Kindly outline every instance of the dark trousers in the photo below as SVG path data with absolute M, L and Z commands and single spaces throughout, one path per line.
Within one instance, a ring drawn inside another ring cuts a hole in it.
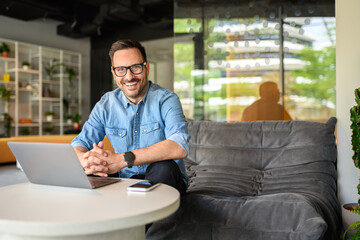
M 158 183 L 163 183 L 171 186 L 175 188 L 179 191 L 181 195 L 184 195 L 186 191 L 186 186 L 183 180 L 181 172 L 178 166 L 175 161 L 171 160 L 167 160 L 165 161 L 155 162 L 150 164 L 147 168 L 145 175 L 135 175 L 130 178 L 141 179 L 145 179 L 150 181 L 155 184 Z

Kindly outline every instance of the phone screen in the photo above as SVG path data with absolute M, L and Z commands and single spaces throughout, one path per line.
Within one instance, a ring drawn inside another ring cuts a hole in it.
M 131 191 L 143 191 L 141 192 L 149 191 L 157 187 L 158 185 L 159 187 L 159 182 L 158 184 L 154 184 L 149 181 L 141 181 L 132 185 L 128 186 L 128 190 Z
M 146 189 L 152 187 L 153 185 L 151 182 L 147 181 L 143 181 L 139 182 L 130 186 L 131 187 L 144 188 Z

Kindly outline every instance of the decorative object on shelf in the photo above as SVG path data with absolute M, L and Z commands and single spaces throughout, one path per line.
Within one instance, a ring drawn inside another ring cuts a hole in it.
M 73 122 L 73 116 L 71 115 L 67 115 L 66 118 L 66 123 L 68 124 L 72 124 Z
M 44 87 L 43 90 L 43 97 L 54 98 L 55 96 L 55 95 L 54 91 L 47 87 Z
M 10 82 L 10 75 L 8 74 L 3 74 L 3 81 L 6 82 Z
M 29 83 L 19 82 L 18 87 L 19 85 L 19 89 L 27 90 L 30 91 L 34 90 L 33 86 Z
M 55 113 L 51 111 L 46 111 L 48 112 L 45 112 L 46 121 L 51 122 L 52 122 L 55 116 Z
M 78 113 L 76 113 L 74 117 L 74 121 L 73 126 L 74 130 L 80 130 L 81 128 L 81 122 L 80 124 L 81 119 L 81 115 Z
M 353 153 L 353 157 L 352 157 L 355 167 L 360 169 L 360 88 L 355 89 L 355 97 L 356 105 L 350 109 L 350 116 L 351 124 L 350 128 L 352 129 L 351 141 Z M 342 211 L 343 225 L 345 229 L 348 229 L 351 224 L 357 221 L 360 221 L 360 216 L 359 212 L 360 208 L 359 206 L 360 202 L 359 198 L 357 203 L 342 204 Z M 358 184 L 357 189 L 360 196 L 360 184 Z
M 32 123 L 32 119 L 26 118 L 20 118 L 19 121 L 20 124 L 28 124 Z
M 28 61 L 23 61 L 22 64 L 22 69 L 27 70 L 29 69 L 31 65 L 30 64 Z
M 0 47 L 0 52 L 2 57 L 9 57 L 10 48 L 8 44 L 4 42 L 3 41 Z
M 26 83 L 24 87 L 26 89 L 32 91 L 30 90 L 34 90 L 33 86 L 29 83 Z

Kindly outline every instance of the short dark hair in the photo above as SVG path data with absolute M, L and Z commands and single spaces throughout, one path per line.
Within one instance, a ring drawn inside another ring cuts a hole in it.
M 111 60 L 111 64 L 113 61 L 113 57 L 116 51 L 126 49 L 137 48 L 140 52 L 141 53 L 145 63 L 147 60 L 145 49 L 138 41 L 132 40 L 119 40 L 115 42 L 114 42 L 111 47 L 109 51 L 109 55 Z

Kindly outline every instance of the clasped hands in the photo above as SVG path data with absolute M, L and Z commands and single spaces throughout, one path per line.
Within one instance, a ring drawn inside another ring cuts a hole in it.
M 118 154 L 108 150 L 103 150 L 103 143 L 102 141 L 97 144 L 93 142 L 93 149 L 89 150 L 83 155 L 83 159 L 82 164 L 86 174 L 88 175 L 92 174 L 103 177 L 107 177 L 109 173 L 110 174 L 115 173 L 119 171 L 126 166 L 126 162 L 119 160 Z

